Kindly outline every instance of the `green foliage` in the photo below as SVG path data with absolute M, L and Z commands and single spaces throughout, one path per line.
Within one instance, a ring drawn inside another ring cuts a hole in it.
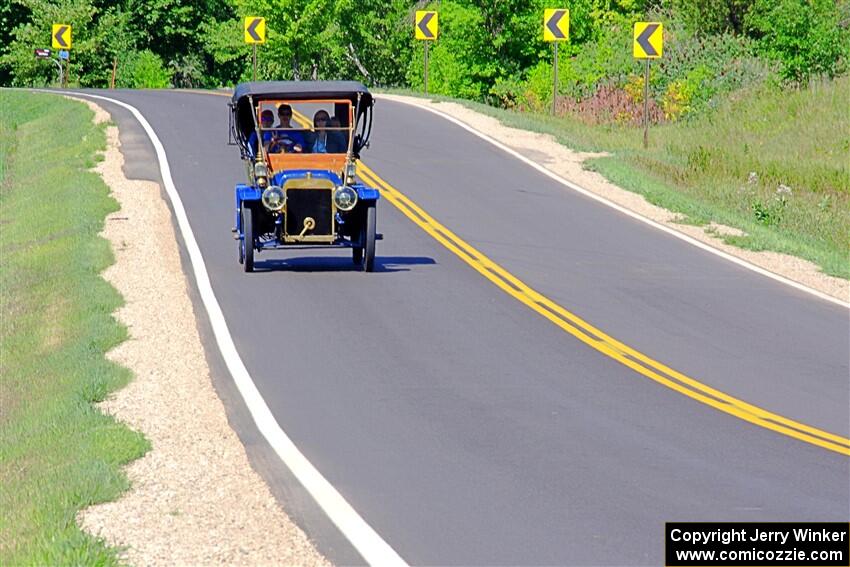
M 360 79 L 369 84 L 387 85 L 403 83 L 412 46 L 412 15 L 405 0 L 235 0 L 237 19 L 217 23 L 214 29 L 211 52 L 217 64 L 241 61 L 241 67 L 230 80 L 250 79 L 250 48 L 242 40 L 242 17 L 250 15 L 261 15 L 267 19 L 267 41 L 258 50 L 258 78 L 273 80 L 302 79 Z
M 260 14 L 267 20 L 267 42 L 258 47 L 258 79 L 359 79 L 370 85 L 423 87 L 423 43 L 412 40 L 414 12 L 419 9 L 438 9 L 441 25 L 439 40 L 430 44 L 430 92 L 465 97 L 508 107 L 539 109 L 551 105 L 552 45 L 542 41 L 542 12 L 550 3 L 540 0 L 205 0 L 10 0 L 0 5 L 0 84 L 41 86 L 55 82 L 56 69 L 52 62 L 33 58 L 32 49 L 49 45 L 51 24 L 59 21 L 73 25 L 71 82 L 83 86 L 107 86 L 116 59 L 122 69 L 146 50 L 159 58 L 172 86 L 213 87 L 251 79 L 251 46 L 243 42 L 243 17 Z M 619 101 L 627 96 L 618 90 L 634 82 L 642 67 L 631 56 L 632 22 L 650 18 L 665 22 L 665 56 L 653 63 L 652 98 L 659 104 L 675 102 L 677 116 L 696 113 L 711 105 L 717 95 L 758 84 L 772 76 L 776 66 L 787 80 L 802 81 L 815 74 L 839 75 L 846 70 L 850 52 L 850 3 L 844 0 L 675 0 L 574 0 L 570 1 L 570 41 L 559 44 L 558 95 L 573 101 L 589 101 L 603 91 Z M 146 55 L 141 62 L 150 73 L 139 84 L 163 84 L 156 60 Z M 123 73 L 123 84 L 137 84 Z
M 216 24 L 220 20 L 231 20 L 235 14 L 234 2 L 230 0 L 121 0 L 121 10 L 129 16 L 126 28 L 134 50 L 139 51 L 147 49 L 157 55 L 169 72 L 169 80 L 174 86 L 187 87 L 213 87 L 230 80 L 233 69 L 226 66 L 222 68 L 215 64 L 208 44 L 216 39 L 208 36 L 203 30 Z M 241 21 L 236 29 L 241 32 Z
M 782 219 L 785 209 L 788 204 L 788 199 L 783 196 L 778 196 L 765 202 L 760 199 L 753 200 L 751 206 L 756 222 L 766 226 L 772 226 L 779 225 Z
M 499 62 L 490 57 L 488 46 L 489 35 L 484 26 L 484 16 L 481 11 L 451 0 L 447 0 L 440 4 L 440 40 L 429 45 L 429 92 L 462 98 L 481 100 L 485 92 L 485 84 L 494 78 L 498 72 Z M 424 77 L 424 42 L 417 42 L 415 53 L 408 71 L 408 82 L 416 88 L 422 88 Z
M 753 41 L 746 38 L 726 33 L 708 36 L 699 36 L 677 28 L 674 23 L 665 38 L 664 57 L 658 63 L 650 85 L 654 96 L 662 101 L 674 91 L 686 96 L 686 109 L 676 116 L 702 110 L 716 103 L 717 95 L 730 93 L 740 89 L 755 87 L 771 80 L 775 73 L 774 66 L 756 57 Z
M 200 55 L 193 53 L 181 55 L 171 59 L 168 66 L 171 76 L 172 85 L 176 88 L 194 88 L 208 86 L 215 86 L 206 77 L 204 61 Z
M 640 71 L 640 65 L 636 63 L 631 53 L 632 43 L 632 17 L 615 14 L 608 14 L 604 25 L 600 27 L 595 40 L 582 46 L 572 58 L 565 58 L 559 65 L 559 94 L 575 99 L 585 98 L 593 94 L 601 84 L 624 85 L 630 75 Z
M 93 0 L 13 0 L 8 7 L 0 7 L 0 17 L 5 25 L 2 30 L 11 38 L 0 48 L 0 83 L 21 86 L 42 86 L 52 84 L 56 79 L 56 69 L 53 62 L 37 59 L 33 55 L 34 48 L 51 46 L 51 24 L 61 22 L 72 26 L 73 40 L 70 79 L 72 85 L 103 87 L 109 85 L 114 60 L 134 59 L 135 53 L 148 50 L 167 63 L 166 68 L 179 75 L 175 83 L 201 83 L 208 87 L 218 84 L 219 68 L 213 65 L 213 58 L 206 50 L 205 36 L 201 30 L 214 24 L 211 14 L 233 17 L 229 0 L 123 0 L 115 3 Z
M 2 64 L 3 57 L 5 56 L 14 37 L 12 32 L 19 22 L 23 21 L 28 17 L 28 11 L 24 6 L 7 1 L 0 4 L 0 86 L 11 84 L 13 78 L 12 67 Z
M 551 57 L 551 46 L 542 41 L 542 13 L 547 4 L 542 0 L 523 1 L 513 0 L 497 3 L 480 0 L 454 0 L 440 2 L 440 39 L 430 46 L 429 92 L 466 97 L 508 106 L 524 103 L 527 90 L 524 82 L 528 75 L 535 72 L 539 64 Z M 407 75 L 408 83 L 415 88 L 422 88 L 423 66 L 423 42 L 417 42 Z
M 230 20 L 212 20 L 202 23 L 199 31 L 205 38 L 205 52 L 210 62 L 209 68 L 215 70 L 213 74 L 207 74 L 208 86 L 221 85 L 231 85 L 245 78 L 250 64 L 250 52 L 243 40 L 242 22 L 234 18 Z M 266 78 L 272 78 L 268 76 L 260 75 Z
M 360 78 L 371 85 L 382 86 L 400 85 L 405 83 L 405 73 L 413 51 L 411 43 L 412 21 L 409 9 L 409 2 L 402 0 L 337 0 L 333 17 L 340 25 L 341 30 L 340 41 L 346 65 L 340 68 L 335 78 Z
M 738 34 L 742 32 L 747 14 L 756 0 L 672 0 L 671 4 L 675 13 L 689 31 L 701 36 L 729 33 Z
M 139 52 L 134 52 L 119 62 L 116 81 L 116 86 L 120 88 L 168 88 L 171 74 L 165 67 L 161 59 L 155 54 L 147 49 Z
M 91 24 L 96 11 L 89 0 L 62 0 L 55 2 L 44 0 L 15 0 L 15 4 L 24 9 L 17 11 L 18 16 L 24 18 L 11 32 L 12 39 L 0 60 L 0 66 L 12 75 L 12 86 L 43 86 L 52 84 L 56 81 L 57 71 L 53 63 L 34 58 L 33 49 L 51 46 L 52 23 L 60 22 L 72 25 L 73 31 L 73 48 L 71 63 L 71 81 L 75 82 L 92 73 L 93 63 L 99 58 L 98 43 L 95 39 Z
M 756 0 L 746 19 L 746 31 L 758 39 L 758 51 L 771 59 L 781 62 L 781 75 L 786 79 L 802 82 L 813 76 L 823 74 L 833 77 L 846 71 L 850 54 L 850 33 L 847 28 L 850 16 L 850 5 L 845 1 L 839 4 L 832 0 Z

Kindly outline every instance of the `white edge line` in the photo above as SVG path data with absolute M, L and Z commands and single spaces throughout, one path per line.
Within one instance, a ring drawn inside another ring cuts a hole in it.
M 837 298 L 768 270 L 704 243 L 688 235 L 650 219 L 590 191 L 572 182 L 521 154 L 508 146 L 458 119 L 440 110 L 427 106 L 423 103 L 397 98 L 385 98 L 384 100 L 414 106 L 433 113 L 459 126 L 502 150 L 572 190 L 580 193 L 633 218 L 720 257 L 767 277 L 841 306 L 850 309 L 850 302 L 845 302 Z M 380 94 L 376 98 L 383 98 Z
M 257 427 L 281 459 L 331 520 L 370 565 L 389 566 L 407 566 L 406 562 L 375 531 L 305 457 L 278 424 L 247 370 L 236 348 L 219 304 L 214 294 L 205 264 L 180 197 L 173 182 L 164 148 L 150 124 L 135 107 L 117 100 L 92 94 L 62 91 L 38 91 L 75 97 L 83 96 L 107 101 L 129 110 L 143 127 L 154 146 L 159 163 L 161 176 L 174 211 L 179 229 L 184 240 L 203 304 L 208 314 L 216 341 L 228 369 Z

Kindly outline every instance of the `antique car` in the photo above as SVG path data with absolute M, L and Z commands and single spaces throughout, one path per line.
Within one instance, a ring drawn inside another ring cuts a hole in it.
M 371 130 L 373 98 L 365 86 L 355 81 L 274 81 L 241 83 L 237 86 L 230 102 L 230 143 L 238 146 L 245 165 L 248 181 L 235 187 L 235 236 L 238 241 L 238 259 L 247 273 L 254 270 L 255 254 L 271 249 L 322 247 L 351 248 L 354 264 L 369 272 L 374 270 L 376 240 L 382 238 L 376 231 L 376 203 L 379 198 L 378 190 L 364 185 L 356 180 L 356 163 L 363 148 L 367 147 Z

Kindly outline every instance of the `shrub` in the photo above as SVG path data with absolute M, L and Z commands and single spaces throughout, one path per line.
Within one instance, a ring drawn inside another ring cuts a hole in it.
M 755 0 L 672 0 L 672 6 L 677 17 L 684 23 L 688 30 L 700 36 L 730 32 L 739 33 L 743 30 L 744 21 Z
M 567 112 L 575 114 L 585 122 L 595 124 L 609 123 L 639 125 L 643 123 L 644 109 L 642 83 L 644 77 L 640 76 L 639 81 L 632 82 L 625 88 L 609 85 L 600 86 L 592 96 L 580 101 L 575 101 L 567 97 L 560 99 L 558 107 L 560 113 Z M 656 123 L 663 120 L 663 111 L 655 101 L 650 99 L 647 106 L 648 118 L 651 123 Z
M 654 78 L 651 87 L 658 97 L 666 94 L 672 83 L 679 83 L 681 88 L 688 91 L 690 111 L 702 110 L 716 95 L 759 85 L 774 75 L 775 70 L 770 64 L 759 59 L 755 54 L 755 45 L 751 39 L 727 33 L 704 37 L 691 33 L 672 22 L 665 29 L 665 55 L 657 64 L 657 74 Z
M 123 88 L 168 88 L 170 81 L 170 75 L 160 58 L 148 49 L 127 56 L 123 61 L 119 59 L 116 82 L 116 86 Z
M 191 88 L 204 86 L 206 81 L 205 72 L 205 66 L 201 57 L 196 54 L 187 54 L 172 60 L 168 63 L 172 73 L 172 83 L 175 88 Z
M 844 2 L 839 5 L 835 0 L 757 0 L 745 19 L 747 32 L 758 40 L 758 51 L 767 57 L 780 62 L 782 78 L 802 83 L 815 75 L 823 74 L 833 77 L 846 71 L 850 44 L 850 33 L 841 27 L 840 20 L 850 17 L 850 3 Z
M 686 73 L 685 77 L 669 83 L 661 102 L 666 120 L 675 120 L 693 111 L 697 103 L 710 99 L 716 90 L 710 82 L 712 74 L 707 65 L 701 64 Z

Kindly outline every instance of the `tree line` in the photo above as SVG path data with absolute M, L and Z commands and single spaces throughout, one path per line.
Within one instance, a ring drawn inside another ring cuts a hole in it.
M 114 70 L 117 87 L 226 87 L 251 78 L 251 47 L 243 41 L 243 18 L 250 15 L 267 18 L 267 42 L 259 47 L 258 74 L 261 79 L 358 79 L 370 86 L 418 88 L 422 86 L 422 44 L 412 39 L 415 10 L 438 10 L 440 15 L 440 38 L 430 46 L 429 91 L 501 105 L 539 109 L 550 103 L 553 73 L 550 46 L 542 41 L 542 10 L 559 3 L 570 10 L 570 41 L 562 46 L 558 88 L 568 108 L 608 92 L 629 98 L 641 69 L 631 56 L 632 23 L 641 19 L 665 22 L 665 53 L 650 81 L 659 110 L 666 95 L 669 111 L 697 108 L 714 94 L 765 80 L 800 83 L 815 75 L 835 76 L 846 72 L 850 49 L 850 2 L 846 0 L 571 0 L 558 3 L 545 0 L 13 0 L 0 5 L 0 86 L 44 86 L 55 82 L 55 68 L 47 61 L 34 58 L 33 48 L 49 47 L 52 23 L 72 25 L 71 82 L 80 87 L 108 87 Z

